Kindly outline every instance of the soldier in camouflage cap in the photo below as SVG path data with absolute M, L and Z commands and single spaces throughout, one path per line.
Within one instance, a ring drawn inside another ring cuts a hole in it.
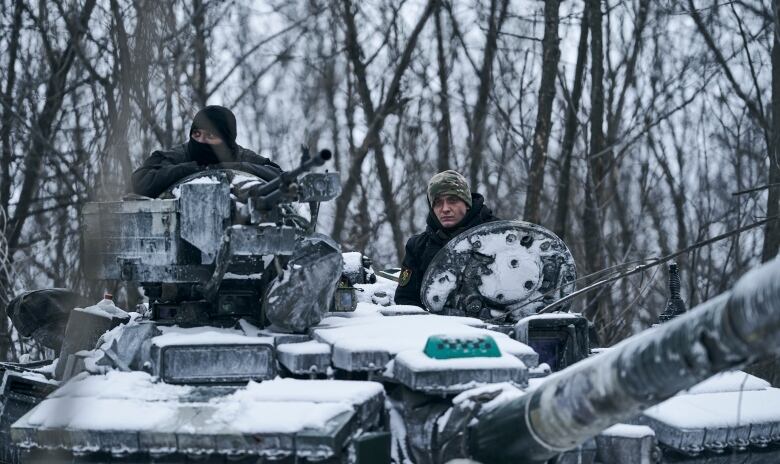
M 423 275 L 436 254 L 450 239 L 467 230 L 487 222 L 498 220 L 484 204 L 484 197 L 478 193 L 472 193 L 466 180 L 459 172 L 448 170 L 434 175 L 428 183 L 427 196 L 430 209 L 427 219 L 427 228 L 425 232 L 412 236 L 407 242 L 399 282 L 395 295 L 395 303 L 422 306 L 420 295 Z
M 471 191 L 465 178 L 459 172 L 452 170 L 446 170 L 435 175 L 430 179 L 427 191 L 429 204 L 433 205 L 436 198 L 443 195 L 451 195 L 461 199 L 466 204 L 468 208 L 472 207 Z

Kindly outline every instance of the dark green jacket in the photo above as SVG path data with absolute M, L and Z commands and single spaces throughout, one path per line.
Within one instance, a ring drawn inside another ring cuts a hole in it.
M 396 304 L 414 305 L 423 307 L 420 295 L 424 273 L 437 253 L 448 242 L 457 235 L 469 229 L 488 222 L 499 220 L 485 204 L 482 194 L 472 193 L 472 206 L 461 221 L 455 227 L 444 229 L 431 209 L 428 214 L 426 231 L 411 237 L 406 243 L 405 254 L 402 265 L 402 275 L 407 272 L 409 276 L 405 285 L 402 279 L 397 288 L 394 299 Z
M 203 165 L 194 161 L 190 155 L 187 142 L 169 149 L 154 151 L 132 175 L 133 191 L 138 194 L 155 198 L 176 182 L 190 175 L 208 168 L 219 168 L 240 170 L 257 176 L 265 180 L 270 180 L 276 177 L 281 171 L 280 167 L 268 159 L 248 149 L 236 145 L 233 155 L 233 159 L 220 163 Z

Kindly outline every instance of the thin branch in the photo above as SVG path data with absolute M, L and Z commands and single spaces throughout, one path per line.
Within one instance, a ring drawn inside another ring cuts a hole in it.
M 771 183 L 766 185 L 765 185 L 748 189 L 735 192 L 734 192 L 730 195 L 735 196 L 737 196 L 745 194 L 751 193 L 768 189 L 772 187 L 780 186 L 780 183 Z
M 661 257 L 654 259 L 648 263 L 637 266 L 630 270 L 609 278 L 601 280 L 574 292 L 546 306 L 537 312 L 539 314 L 548 312 L 566 302 L 576 298 L 581 295 L 603 287 L 628 276 L 645 271 L 653 267 L 670 261 L 678 256 L 744 232 L 761 226 L 775 220 L 780 219 L 780 216 L 774 216 L 741 227 L 702 241 L 697 242 L 683 249 Z

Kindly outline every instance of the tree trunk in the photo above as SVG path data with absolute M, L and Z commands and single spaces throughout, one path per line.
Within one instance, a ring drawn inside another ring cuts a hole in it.
M 22 20 L 23 2 L 19 1 L 14 6 L 13 22 L 9 40 L 6 84 L 2 96 L 2 119 L 0 123 L 0 146 L 2 150 L 2 164 L 3 168 L 0 172 L 0 208 L 5 214 L 0 215 L 0 230 L 4 229 L 8 219 L 11 184 L 12 180 L 10 175 L 13 152 L 10 138 L 13 127 L 13 99 L 16 77 L 15 68 L 18 54 L 19 38 Z
M 478 186 L 479 173 L 483 160 L 483 153 L 486 142 L 486 131 L 489 97 L 493 87 L 492 69 L 497 49 L 497 38 L 506 17 L 508 5 L 508 0 L 501 0 L 500 11 L 497 11 L 498 7 L 497 2 L 500 0 L 491 0 L 490 13 L 482 65 L 479 76 L 478 97 L 471 116 L 469 150 L 467 154 L 470 160 L 469 169 L 469 180 L 472 191 L 476 191 Z
M 49 147 L 54 124 L 60 112 L 65 94 L 62 89 L 66 88 L 67 78 L 76 56 L 76 49 L 83 36 L 97 0 L 87 0 L 80 11 L 78 25 L 70 37 L 65 50 L 60 54 L 52 54 L 49 65 L 50 73 L 45 86 L 45 101 L 44 106 L 32 128 L 32 142 L 23 160 L 23 166 L 20 170 L 24 175 L 14 213 L 6 229 L 8 254 L 7 265 L 11 265 L 25 223 L 29 216 L 29 210 L 34 201 L 43 174 L 44 158 L 50 151 Z M 7 358 L 11 342 L 7 328 L 6 302 L 7 294 L 0 298 L 0 361 Z M 0 288 L 7 292 L 9 282 L 4 282 L 8 277 L 4 272 L 0 277 Z M 49 32 L 41 29 L 40 34 L 44 35 Z
M 768 191 L 767 204 L 767 217 L 776 217 L 780 212 L 780 163 L 780 27 L 780 1 L 776 0 L 772 3 L 774 7 L 774 37 L 771 55 L 772 63 L 772 113 L 771 130 L 772 144 L 768 147 L 769 169 L 768 184 L 771 186 Z M 765 228 L 764 244 L 761 258 L 765 262 L 771 260 L 777 255 L 780 244 L 780 220 L 768 222 Z
M 601 4 L 600 0 L 588 0 L 590 17 L 592 66 L 591 71 L 591 121 L 590 148 L 588 156 L 588 174 L 585 186 L 585 204 L 583 222 L 583 227 L 586 261 L 586 272 L 591 273 L 604 268 L 603 247 L 601 232 L 601 220 L 603 199 L 604 164 L 602 151 L 604 147 L 603 120 L 604 112 L 602 21 Z M 599 295 L 594 293 L 589 296 L 587 304 L 587 312 L 589 316 L 595 319 L 599 311 Z
M 545 21 L 544 35 L 542 42 L 543 56 L 541 80 L 538 97 L 538 109 L 532 147 L 532 158 L 529 175 L 524 212 L 524 220 L 534 223 L 540 223 L 540 201 L 544 187 L 544 174 L 547 157 L 547 150 L 551 129 L 551 117 L 555 94 L 557 69 L 560 53 L 558 33 L 559 15 L 559 0 L 546 0 L 544 9 Z
M 584 8 L 581 26 L 578 52 L 572 91 L 567 107 L 564 136 L 562 146 L 562 153 L 563 163 L 558 185 L 557 205 L 554 232 L 562 239 L 566 237 L 567 220 L 569 213 L 569 203 L 571 180 L 571 168 L 572 156 L 578 125 L 577 116 L 583 89 L 585 65 L 587 61 L 587 50 L 589 26 L 589 12 L 587 1 Z
M 440 118 L 437 128 L 437 146 L 438 150 L 437 163 L 437 170 L 440 172 L 450 169 L 449 158 L 451 126 L 451 119 L 449 107 L 447 61 L 444 48 L 443 32 L 441 22 L 441 6 L 439 5 L 436 10 L 435 19 L 437 47 L 438 75 L 440 87 L 439 96 L 439 104 Z
M 341 236 L 344 229 L 349 203 L 358 185 L 358 181 L 361 176 L 363 162 L 368 154 L 369 150 L 381 143 L 380 134 L 387 116 L 396 109 L 397 103 L 401 88 L 401 79 L 411 62 L 411 56 L 423 28 L 438 2 L 437 0 L 430 0 L 417 23 L 409 38 L 396 68 L 382 104 L 375 110 L 372 102 L 366 74 L 366 67 L 362 60 L 362 52 L 358 40 L 352 3 L 348 0 L 343 0 L 343 15 L 346 26 L 346 51 L 349 59 L 352 64 L 357 86 L 357 91 L 364 109 L 367 127 L 366 134 L 361 144 L 351 154 L 351 162 L 346 180 L 342 186 L 342 193 L 336 201 L 336 209 L 332 235 L 337 241 L 341 241 Z
M 192 22 L 195 33 L 195 38 L 193 44 L 193 48 L 195 64 L 195 80 L 193 84 L 194 99 L 196 104 L 201 108 L 205 107 L 208 99 L 207 80 L 207 69 L 206 60 L 208 52 L 208 48 L 206 44 L 205 19 L 205 5 L 202 0 L 193 0 L 193 13 Z

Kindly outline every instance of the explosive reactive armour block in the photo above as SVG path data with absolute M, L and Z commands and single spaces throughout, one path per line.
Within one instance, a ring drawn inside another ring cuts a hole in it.
M 743 451 L 747 448 L 762 448 L 780 440 L 780 408 L 771 405 L 780 405 L 780 389 L 770 387 L 767 382 L 739 371 L 733 371 L 716 376 L 662 403 L 647 409 L 637 419 L 637 423 L 647 425 L 655 431 L 658 441 L 663 447 L 691 456 L 706 452 L 722 453 L 727 450 Z
M 254 337 L 220 332 L 215 329 L 199 332 L 194 329 L 180 329 L 168 328 L 163 335 L 152 338 L 150 355 L 153 374 L 168 383 L 181 384 L 238 384 L 253 380 L 268 380 L 274 378 L 276 374 L 273 339 L 268 337 Z
M 512 355 L 502 354 L 497 357 L 477 357 L 440 359 L 432 358 L 420 351 L 414 350 L 409 350 L 400 353 L 395 357 L 393 368 L 393 378 L 402 384 L 413 390 L 431 394 L 454 394 L 462 392 L 468 389 L 487 384 L 503 382 L 510 382 L 522 386 L 527 384 L 528 372 L 524 363 Z
M 607 429 L 595 438 L 597 445 L 597 456 L 601 464 L 621 464 L 625 463 L 646 464 L 652 464 L 658 462 L 657 444 L 654 431 L 648 427 L 624 424 L 618 424 Z
M 300 343 L 290 343 L 282 344 L 277 346 L 277 356 L 280 363 L 292 373 L 301 375 L 310 374 L 324 374 L 330 366 L 331 362 L 331 350 L 330 345 L 314 341 L 307 341 Z
M 251 384 L 239 391 L 206 389 L 213 394 L 203 396 L 204 387 L 175 386 L 156 381 L 147 373 L 115 371 L 105 376 L 90 376 L 78 379 L 69 388 L 56 391 L 15 423 L 11 433 L 16 445 L 32 450 L 59 450 L 76 453 L 87 449 L 94 453 L 112 453 L 118 456 L 134 455 L 148 458 L 136 462 L 153 462 L 149 457 L 163 455 L 178 459 L 169 462 L 187 462 L 186 455 L 211 456 L 214 461 L 224 462 L 225 457 L 255 457 L 252 461 L 293 457 L 295 461 L 346 462 L 345 453 L 351 440 L 363 433 L 373 431 L 382 426 L 383 390 L 380 384 L 368 382 L 328 381 L 283 379 Z M 83 391 L 95 393 L 84 397 Z

